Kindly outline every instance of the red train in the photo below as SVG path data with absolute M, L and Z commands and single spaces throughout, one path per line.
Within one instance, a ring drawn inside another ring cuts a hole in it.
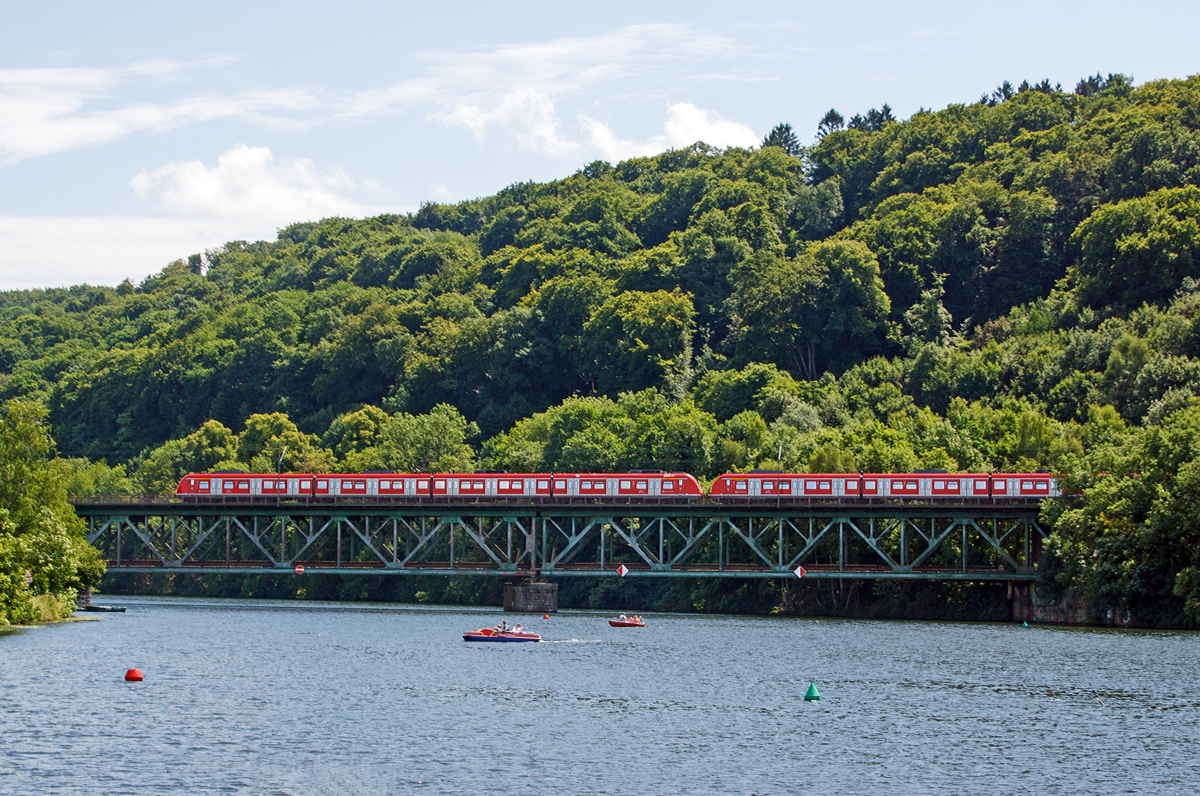
M 706 496 L 696 479 L 691 474 L 656 471 L 633 471 L 622 474 L 568 473 L 537 473 L 407 474 L 384 472 L 337 474 L 250 474 L 242 472 L 193 473 L 183 477 L 174 494 L 188 501 L 285 499 L 333 501 L 344 498 L 369 499 L 397 502 L 433 498 L 483 500 L 595 500 L 613 498 L 621 502 L 658 502 L 674 498 L 688 500 Z M 905 474 L 789 474 L 771 471 L 721 474 L 706 495 L 720 502 L 902 499 L 923 501 L 985 499 L 1037 499 L 1062 495 L 1058 481 L 1049 473 L 957 474 L 930 471 Z

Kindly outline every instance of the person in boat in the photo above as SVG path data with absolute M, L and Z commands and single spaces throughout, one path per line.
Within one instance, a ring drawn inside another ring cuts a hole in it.
M 618 620 L 623 622 L 628 621 L 626 614 L 622 613 L 621 613 Z
M 521 624 L 519 622 L 515 627 L 513 631 L 513 632 L 518 633 L 522 633 L 524 632 Z

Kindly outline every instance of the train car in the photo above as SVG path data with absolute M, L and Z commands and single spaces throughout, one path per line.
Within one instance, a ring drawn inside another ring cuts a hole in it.
M 698 497 L 704 494 L 698 482 L 692 475 L 686 473 L 655 471 L 634 471 L 622 474 L 553 473 L 552 495 L 556 497 L 575 498 L 613 498 L 620 500 L 679 498 Z
M 182 479 L 176 489 L 175 495 L 189 501 L 219 500 L 225 502 L 244 500 L 255 502 L 265 499 L 316 499 L 332 500 L 345 497 L 408 497 L 430 494 L 430 476 L 426 474 L 366 473 L 358 474 L 255 474 L 229 471 L 208 473 L 191 473 Z
M 748 473 L 729 473 L 719 476 L 710 487 L 709 495 L 724 500 L 743 498 L 749 500 L 773 499 L 778 500 L 811 499 L 835 499 L 856 498 L 861 494 L 862 482 L 861 476 L 857 474 L 798 474 L 773 471 L 753 471 Z
M 993 476 L 988 474 L 935 472 L 895 473 L 789 474 L 777 472 L 753 471 L 749 473 L 729 473 L 716 478 L 708 494 L 720 500 L 732 498 L 790 500 L 918 499 L 931 501 L 980 500 L 998 497 L 1043 497 L 1056 495 L 1054 480 L 1044 473 L 1037 476 L 1013 475 L 1000 477 L 1002 483 L 998 493 L 993 490 Z
M 991 494 L 994 499 L 1004 498 L 1012 500 L 1035 500 L 1051 497 L 1061 497 L 1062 493 L 1060 482 L 1049 473 L 996 473 L 991 475 Z
M 990 477 L 985 474 L 939 472 L 863 474 L 862 496 L 869 498 L 944 500 L 980 499 L 989 497 Z
M 487 500 L 551 499 L 555 497 L 612 498 L 629 500 L 703 496 L 699 483 L 690 474 L 655 471 L 620 474 L 556 473 L 524 474 L 491 473 L 407 474 L 382 472 L 330 474 L 251 474 L 243 472 L 195 473 L 185 476 L 177 487 L 175 495 L 189 501 L 219 500 L 226 502 L 245 500 L 252 502 L 273 499 L 316 499 L 334 501 L 341 499 L 400 501 L 427 498 Z

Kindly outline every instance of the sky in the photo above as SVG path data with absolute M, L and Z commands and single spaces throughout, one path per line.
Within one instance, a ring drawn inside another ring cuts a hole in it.
M 780 2 L 431 3 L 379 2 L 74 2 L 2 0 L 5 24 L 0 27 L 0 290 L 140 281 L 172 261 L 236 240 L 272 239 L 287 224 L 333 216 L 360 217 L 485 196 L 513 183 L 564 178 L 598 158 L 612 162 L 703 142 L 715 146 L 754 146 L 778 122 L 789 122 L 807 144 L 828 108 L 848 116 L 888 103 L 898 117 L 974 100 L 1003 81 L 1048 80 L 1069 89 L 1090 73 L 1131 73 L 1137 83 L 1200 73 L 1194 35 L 1200 28 L 1200 3 L 1170 2 L 842 3 Z

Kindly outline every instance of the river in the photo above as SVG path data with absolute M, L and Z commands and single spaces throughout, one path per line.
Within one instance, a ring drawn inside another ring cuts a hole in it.
M 549 642 L 538 644 L 467 644 L 460 633 L 501 621 L 498 610 L 266 601 L 108 598 L 127 613 L 0 634 L 0 794 L 620 794 L 1075 794 L 1088 793 L 1193 794 L 1200 790 L 1200 634 L 1044 627 L 675 615 L 649 615 L 647 629 L 612 629 L 598 613 L 568 612 L 550 618 L 518 617 Z M 145 672 L 144 683 L 125 683 L 122 674 L 133 666 Z M 812 679 L 822 700 L 802 700 Z

